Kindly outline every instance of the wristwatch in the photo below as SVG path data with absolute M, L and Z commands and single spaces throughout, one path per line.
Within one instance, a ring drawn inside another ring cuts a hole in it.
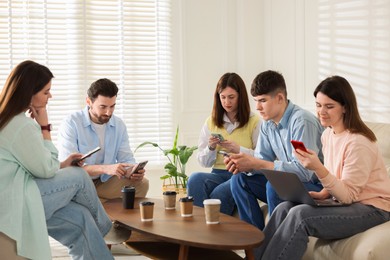
M 46 130 L 50 132 L 52 130 L 52 126 L 53 125 L 49 124 L 45 126 L 41 126 L 41 130 Z

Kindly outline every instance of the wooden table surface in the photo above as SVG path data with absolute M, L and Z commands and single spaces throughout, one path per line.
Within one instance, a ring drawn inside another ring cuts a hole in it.
M 138 232 L 152 237 L 162 241 L 174 243 L 180 245 L 179 259 L 187 259 L 188 251 L 188 247 L 192 246 L 196 247 L 227 250 L 245 250 L 248 259 L 253 259 L 253 249 L 261 244 L 264 238 L 263 233 L 255 227 L 234 217 L 223 214 L 220 215 L 220 224 L 207 225 L 205 219 L 204 209 L 200 207 L 194 206 L 192 217 L 181 217 L 180 210 L 178 201 L 175 210 L 164 210 L 163 199 L 145 199 L 136 199 L 134 209 L 123 209 L 121 199 L 117 199 L 106 201 L 103 205 L 111 219 L 119 222 Z M 142 222 L 140 217 L 139 204 L 140 201 L 152 201 L 155 203 L 153 221 L 149 222 Z

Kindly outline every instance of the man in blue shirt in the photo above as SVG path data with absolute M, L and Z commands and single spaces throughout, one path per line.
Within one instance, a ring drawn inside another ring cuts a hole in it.
M 79 152 L 84 154 L 100 145 L 101 150 L 85 159 L 85 163 L 83 167 L 92 178 L 96 188 L 98 196 L 103 200 L 117 198 L 121 197 L 121 188 L 128 185 L 136 187 L 136 197 L 145 197 L 149 187 L 149 182 L 144 176 L 145 171 L 144 169 L 130 175 L 131 170 L 136 162 L 130 147 L 126 126 L 122 120 L 113 114 L 115 108 L 118 89 L 115 83 L 108 79 L 100 79 L 92 83 L 87 93 L 88 95 L 86 99 L 87 105 L 83 110 L 75 112 L 71 114 L 63 120 L 59 130 L 59 159 L 66 158 L 72 153 Z
M 323 188 L 314 174 L 301 165 L 293 153 L 293 147 L 289 141 L 294 140 L 302 141 L 307 148 L 317 152 L 322 161 L 323 156 L 321 150 L 322 146 L 320 138 L 323 131 L 323 128 L 314 114 L 299 107 L 287 99 L 286 85 L 283 77 L 280 73 L 273 71 L 266 71 L 259 74 L 252 82 L 251 93 L 256 103 L 256 107 L 264 121 L 261 126 L 260 133 L 253 157 L 247 154 L 232 154 L 224 160 L 228 170 L 234 173 L 231 182 L 231 188 L 238 210 L 241 219 L 256 226 L 262 230 L 264 226 L 264 217 L 257 201 L 258 199 L 269 204 L 268 205 L 270 215 L 275 207 L 282 201 L 264 176 L 257 170 L 264 169 L 271 169 L 296 173 L 308 190 L 319 191 Z

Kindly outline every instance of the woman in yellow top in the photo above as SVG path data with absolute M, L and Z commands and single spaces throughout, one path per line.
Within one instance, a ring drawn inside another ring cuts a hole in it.
M 245 84 L 241 77 L 235 73 L 225 73 L 218 81 L 214 94 L 214 101 L 212 113 L 207 119 L 200 133 L 198 151 L 198 161 L 202 167 L 212 167 L 211 173 L 199 172 L 192 173 L 189 178 L 187 188 L 188 195 L 194 197 L 194 205 L 203 207 L 203 200 L 211 198 L 221 200 L 221 212 L 230 215 L 234 212 L 235 203 L 230 190 L 230 179 L 232 175 L 226 168 L 223 159 L 223 155 L 218 151 L 224 151 L 228 153 L 247 153 L 252 155 L 257 142 L 261 122 L 259 117 L 251 112 L 248 96 Z M 220 134 L 223 140 L 219 139 L 216 134 Z
M 73 160 L 81 158 L 82 154 L 72 154 L 63 162 L 58 161 L 58 152 L 51 140 L 50 126 L 46 107 L 51 94 L 51 82 L 53 75 L 48 68 L 32 61 L 24 61 L 14 68 L 7 80 L 0 95 L 0 231 L 16 242 L 17 254 L 28 259 L 47 260 L 51 259 L 51 253 L 48 238 L 48 234 L 66 246 L 73 259 L 114 259 L 106 245 L 103 237 L 110 229 L 112 225 L 97 196 L 96 191 L 87 173 L 80 167 L 71 166 Z

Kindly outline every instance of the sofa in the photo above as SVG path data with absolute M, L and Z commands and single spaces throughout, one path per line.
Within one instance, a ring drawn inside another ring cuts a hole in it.
M 332 241 L 310 237 L 308 247 L 302 260 L 330 260 L 366 260 L 370 259 L 375 260 L 384 260 L 390 259 L 390 221 L 383 224 L 372 228 L 366 231 L 344 239 Z M 386 167 L 388 173 L 390 178 L 390 135 L 390 124 L 380 123 L 365 122 L 375 134 L 377 138 L 377 142 L 380 148 Z M 259 201 L 259 204 L 265 217 L 265 222 L 267 222 L 269 218 L 267 205 Z M 238 213 L 236 211 L 234 215 L 238 217 Z
M 350 259 L 357 260 L 378 259 L 390 259 L 390 220 L 389 222 L 382 224 L 348 238 L 332 241 L 310 237 L 308 248 L 303 258 L 304 260 L 315 259 L 329 259 L 336 260 L 341 259 L 345 260 Z M 390 132 L 390 124 L 365 122 L 376 135 L 381 152 L 384 159 L 388 174 L 390 175 L 390 140 L 389 136 Z

